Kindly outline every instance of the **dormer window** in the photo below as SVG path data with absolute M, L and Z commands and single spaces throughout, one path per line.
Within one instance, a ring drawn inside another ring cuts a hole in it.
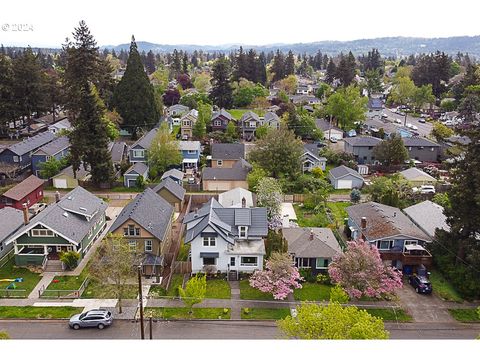
M 247 228 L 248 230 L 247 226 L 239 226 L 239 238 L 246 238 L 247 236 Z

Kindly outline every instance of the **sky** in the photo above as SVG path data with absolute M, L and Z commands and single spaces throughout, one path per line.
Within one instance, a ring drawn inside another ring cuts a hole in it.
M 404 0 L 400 1 L 386 0 L 227 0 L 161 0 L 112 1 L 92 0 L 75 1 L 70 4 L 68 0 L 9 0 L 0 4 L 0 43 L 11 46 L 60 47 L 66 37 L 70 37 L 73 30 L 80 20 L 85 20 L 99 45 L 116 45 L 129 42 L 133 33 L 137 41 L 147 41 L 159 44 L 186 44 L 209 45 L 237 44 L 258 45 L 281 43 L 302 43 L 327 40 L 350 40 L 391 36 L 424 37 L 472 36 L 479 35 L 478 18 L 480 4 L 475 0 Z

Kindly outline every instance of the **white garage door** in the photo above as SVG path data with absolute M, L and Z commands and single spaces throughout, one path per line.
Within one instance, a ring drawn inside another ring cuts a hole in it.
M 56 188 L 66 189 L 67 187 L 67 181 L 68 180 L 59 178 L 57 179 L 53 179 L 53 186 Z
M 352 180 L 338 180 L 337 185 L 337 189 L 351 189 L 352 187 Z

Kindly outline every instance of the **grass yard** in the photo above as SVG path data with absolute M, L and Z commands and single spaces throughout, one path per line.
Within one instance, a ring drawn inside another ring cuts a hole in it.
M 348 217 L 348 215 L 345 209 L 349 206 L 353 205 L 349 202 L 327 202 L 327 207 L 331 210 L 331 214 L 335 222 L 336 221 L 341 226 L 344 222 L 344 218 Z
M 230 299 L 231 297 L 230 285 L 229 285 L 228 281 L 224 280 L 217 279 L 213 279 L 211 280 L 207 280 L 206 294 L 205 298 L 222 299 Z
M 23 282 L 15 282 L 16 288 L 15 290 L 26 290 L 24 293 L 24 297 L 27 297 L 40 280 L 39 274 L 34 273 L 29 270 L 25 268 L 19 267 L 14 266 L 14 258 L 12 258 L 2 267 L 0 269 L 0 279 L 10 279 L 23 278 Z M 9 281 L 0 281 L 0 290 L 4 290 L 8 286 L 13 282 Z M 6 292 L 0 291 L 0 297 L 6 296 Z
M 112 293 L 111 289 L 107 288 L 102 284 L 100 284 L 92 280 L 89 283 L 87 287 L 81 296 L 81 298 L 85 298 L 89 299 L 93 298 L 108 299 L 114 299 L 117 297 Z M 124 294 L 123 299 L 133 299 L 137 298 L 138 294 L 138 285 L 126 285 L 126 290 Z
M 182 286 L 183 282 L 183 279 L 184 275 L 182 274 L 173 274 L 172 278 L 170 282 L 170 286 L 167 292 L 167 296 L 174 297 L 178 297 L 179 295 L 178 291 L 178 287 Z
M 86 277 L 86 272 L 84 271 L 78 276 L 55 276 L 51 283 L 49 285 L 46 290 L 76 290 L 80 288 Z
M 240 120 L 240 119 L 244 113 L 250 110 L 256 113 L 260 116 L 264 116 L 265 114 L 265 112 L 263 111 L 251 109 L 229 109 L 231 110 L 227 110 L 236 120 Z
M 167 292 L 166 291 L 162 286 L 158 285 L 152 285 L 150 288 L 149 294 L 148 295 L 154 298 L 163 298 L 167 296 Z
M 148 308 L 148 306 L 145 310 L 145 315 L 154 317 L 152 318 L 175 319 L 230 319 L 230 309 L 218 308 L 192 308 L 193 313 L 191 314 L 188 313 L 188 308 L 183 307 L 157 308 Z
M 329 223 L 329 222 L 325 213 L 314 214 L 313 212 L 307 211 L 302 207 L 298 204 L 294 204 L 294 208 L 297 218 L 297 222 L 300 227 L 326 227 Z
M 452 317 L 456 320 L 460 322 L 480 322 L 480 318 L 477 309 L 448 309 L 449 312 Z
M 280 308 L 276 309 L 272 308 L 248 308 L 248 313 L 246 313 L 246 308 L 242 308 L 241 319 L 250 320 L 250 319 L 267 320 L 279 320 L 284 318 L 290 315 L 290 308 Z
M 330 291 L 332 286 L 328 285 L 312 283 L 304 282 L 306 283 L 302 283 L 302 289 L 294 289 L 294 299 L 302 301 L 321 301 L 330 299 Z
M 412 320 L 412 316 L 408 315 L 403 309 L 378 309 L 372 308 L 374 309 L 365 309 L 370 315 L 378 317 L 384 320 L 384 321 L 403 322 L 411 322 Z
M 245 279 L 240 281 L 240 297 L 241 299 L 252 300 L 274 300 L 272 294 L 268 293 L 261 292 L 260 290 L 253 288 L 249 285 L 249 279 Z
M 443 276 L 440 272 L 436 270 L 432 270 L 429 278 L 431 282 L 433 290 L 436 294 L 444 300 L 449 301 L 459 302 L 463 302 L 463 300 L 456 290 L 453 287 Z
M 0 306 L 0 318 L 5 319 L 17 318 L 38 319 L 54 319 L 69 318 L 73 315 L 82 312 L 83 308 L 72 307 L 68 306 L 54 307 L 46 307 L 24 306 Z

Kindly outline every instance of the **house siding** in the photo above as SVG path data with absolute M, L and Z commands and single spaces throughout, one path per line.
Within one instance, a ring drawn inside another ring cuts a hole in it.
M 30 193 L 18 201 L 8 198 L 4 196 L 0 197 L 0 209 L 7 206 L 15 208 L 21 210 L 23 209 L 23 204 L 26 203 L 28 208 L 36 203 L 44 197 L 43 186 L 44 185 L 40 185 L 40 186 Z M 10 201 L 10 203 L 7 202 Z
M 247 181 L 239 180 L 233 180 L 231 181 L 227 180 L 221 181 L 223 180 L 204 180 L 202 185 L 204 191 L 228 191 L 233 189 L 237 187 L 240 187 L 245 189 L 248 190 L 248 183 Z
M 40 174 L 41 164 L 47 161 L 47 155 L 43 154 L 33 154 L 31 158 L 32 164 L 32 173 L 37 176 L 41 178 Z M 54 155 L 53 156 L 55 159 L 60 160 L 67 156 L 69 152 L 69 148 L 68 148 L 61 151 Z
M 156 193 L 159 195 L 166 200 L 167 200 L 167 202 L 173 206 L 174 206 L 176 212 L 180 212 L 182 209 L 182 201 L 172 194 L 171 192 L 164 188 L 161 189 L 161 190 Z
M 233 166 L 237 163 L 239 159 L 231 160 L 213 159 L 211 161 L 211 167 L 214 168 L 233 168 Z M 222 165 L 220 167 L 217 163 L 217 160 L 219 160 L 223 161 Z
M 374 163 L 375 159 L 374 155 L 373 157 L 373 152 L 374 146 L 353 146 L 345 142 L 344 144 L 344 148 L 345 152 L 349 153 L 354 155 L 355 160 L 360 164 L 369 164 Z
M 409 157 L 410 159 L 414 159 L 423 162 L 438 162 L 440 158 L 440 147 L 434 147 L 428 146 L 422 147 L 414 146 L 410 147 L 406 146 L 407 149 L 409 153 Z M 432 148 L 434 149 L 432 152 Z

